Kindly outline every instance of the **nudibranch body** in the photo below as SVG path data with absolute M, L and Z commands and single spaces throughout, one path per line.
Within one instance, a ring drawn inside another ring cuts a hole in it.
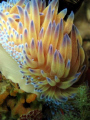
M 49 101 L 53 101 L 58 104 L 59 102 L 64 101 L 71 97 L 77 92 L 77 88 L 74 85 L 79 79 L 83 72 L 85 67 L 83 64 L 85 57 L 84 52 L 82 46 L 82 40 L 78 30 L 73 23 L 74 15 L 72 11 L 70 15 L 69 15 L 66 21 L 64 21 L 64 18 L 67 12 L 67 9 L 62 10 L 59 14 L 58 11 L 58 0 L 52 0 L 46 8 L 46 5 L 45 0 L 33 0 L 26 2 L 24 1 L 26 0 L 21 0 L 14 4 L 7 3 L 7 4 L 12 7 L 6 7 L 2 5 L 2 9 L 0 13 L 0 70 L 6 77 L 7 78 L 19 84 L 20 88 L 27 92 L 30 92 L 38 94 L 42 100 Z

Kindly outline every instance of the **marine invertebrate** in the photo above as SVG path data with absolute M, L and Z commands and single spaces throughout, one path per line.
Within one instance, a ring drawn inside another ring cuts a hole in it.
M 0 94 L 0 99 L 1 97 L 0 101 L 0 105 L 1 105 L 9 94 L 6 90 L 4 93 Z
M 41 112 L 41 110 L 36 110 L 38 109 L 34 110 L 33 110 L 29 112 L 28 113 L 21 116 L 19 120 L 42 120 L 42 116 L 43 116 Z
M 29 103 L 33 102 L 36 98 L 37 97 L 36 94 L 29 94 L 28 96 L 27 94 L 26 102 Z
M 0 56 L 2 56 L 0 59 L 0 69 L 5 76 L 9 79 L 10 79 L 14 82 L 19 84 L 20 88 L 27 92 L 35 93 L 40 96 L 40 99 L 48 101 L 53 101 L 57 104 L 61 101 L 65 101 L 75 93 L 76 93 L 77 89 L 76 87 L 72 86 L 72 85 L 78 81 L 83 72 L 85 68 L 83 64 L 85 57 L 84 52 L 82 46 L 82 40 L 78 30 L 73 23 L 74 15 L 72 11 L 65 22 L 63 19 L 67 13 L 67 9 L 62 10 L 59 14 L 58 11 L 58 0 L 52 0 L 49 5 L 45 8 L 45 1 L 39 0 L 30 0 L 32 1 L 25 4 L 27 5 L 24 4 L 24 0 L 20 0 L 20 1 L 8 10 L 8 14 L 5 12 L 0 12 L 1 19 L 0 20 L 0 44 L 1 42 L 0 49 Z
M 35 109 L 41 110 L 42 108 L 42 107 L 41 103 L 36 100 L 36 94 L 26 93 L 17 87 L 16 84 L 14 84 L 12 85 L 11 81 L 7 80 L 3 80 L 3 78 L 1 83 L 0 81 L 0 113 L 2 117 L 2 120 L 4 116 L 6 120 L 7 119 L 17 119 L 24 114 L 26 114 L 31 111 Z
M 59 111 L 58 113 L 59 109 L 53 118 L 52 120 L 58 120 L 56 119 L 61 120 L 59 119 L 66 120 L 72 120 L 70 119 L 81 120 L 79 119 L 85 120 L 90 119 L 90 110 L 89 112 L 90 106 L 90 101 L 89 103 L 90 99 L 89 92 L 89 88 L 86 84 L 86 83 L 83 84 L 78 87 L 78 92 L 74 100 L 73 98 L 73 101 L 68 101 L 64 104 L 63 102 L 60 107 L 64 110 L 64 115 L 61 115 Z M 64 108 L 61 107 L 62 105 L 63 107 Z
M 22 116 L 20 115 L 26 114 L 30 111 L 33 110 L 29 107 L 30 108 L 25 108 L 23 105 L 24 101 L 25 103 L 24 99 L 23 99 L 19 101 L 16 106 L 13 107 L 15 108 L 13 108 L 11 113 L 12 115 L 13 116 L 17 115 Z

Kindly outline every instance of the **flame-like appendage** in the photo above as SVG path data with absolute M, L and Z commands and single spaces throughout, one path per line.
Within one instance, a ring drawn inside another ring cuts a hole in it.
M 20 0 L 19 2 L 15 4 L 10 8 L 8 10 L 4 8 L 5 9 L 0 12 L 0 43 L 3 47 L 9 54 L 19 65 L 23 78 L 26 78 L 26 85 L 31 85 L 31 83 L 34 87 L 36 92 L 39 92 L 40 96 L 40 99 L 48 101 L 53 101 L 58 104 L 60 100 L 61 101 L 65 101 L 75 93 L 76 93 L 77 89 L 77 88 L 71 86 L 78 81 L 83 72 L 85 68 L 85 64 L 83 67 L 83 63 L 85 58 L 84 52 L 82 46 L 82 40 L 78 30 L 77 29 L 73 23 L 74 15 L 72 11 L 67 20 L 65 22 L 63 19 L 67 13 L 67 9 L 62 10 L 59 14 L 58 11 L 58 0 L 52 0 L 47 7 L 45 1 L 39 0 L 32 0 L 24 4 L 24 0 Z

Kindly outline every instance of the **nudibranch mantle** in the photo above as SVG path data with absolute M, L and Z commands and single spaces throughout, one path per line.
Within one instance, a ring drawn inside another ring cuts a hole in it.
M 72 11 L 65 22 L 64 18 L 67 13 L 67 9 L 62 10 L 59 14 L 58 11 L 58 0 L 52 0 L 46 8 L 46 4 L 45 0 L 33 0 L 25 2 L 25 0 L 19 0 L 21 1 L 16 0 L 16 2 L 14 3 L 6 2 L 5 5 L 1 3 L 0 16 L 0 70 L 6 77 L 14 82 L 19 84 L 20 88 L 27 92 L 35 93 L 39 96 L 41 100 L 49 101 L 53 101 L 57 103 L 64 101 L 68 101 L 66 100 L 71 97 L 77 92 L 77 88 L 74 85 L 79 79 L 83 72 L 85 68 L 83 64 L 85 57 L 84 51 L 82 47 L 82 39 L 76 26 L 73 24 L 74 14 Z

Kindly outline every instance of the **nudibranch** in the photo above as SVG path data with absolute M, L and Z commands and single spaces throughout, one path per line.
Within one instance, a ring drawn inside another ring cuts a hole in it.
M 52 0 L 46 7 L 46 3 L 45 0 L 33 0 L 29 1 L 21 0 L 20 1 L 16 0 L 17 2 L 18 3 L 6 2 L 5 4 L 1 4 L 0 15 L 0 70 L 6 77 L 14 82 L 19 84 L 20 88 L 27 92 L 34 93 L 38 95 L 41 100 L 49 101 L 53 101 L 58 104 L 59 102 L 66 101 L 70 98 L 77 92 L 77 88 L 74 84 L 78 81 L 82 74 L 85 68 L 84 62 L 85 56 L 84 51 L 82 47 L 82 39 L 78 30 L 74 24 L 73 23 L 74 15 L 73 11 L 71 12 L 66 21 L 64 21 L 64 18 L 67 13 L 67 9 L 62 10 L 59 14 L 58 11 L 58 0 Z

